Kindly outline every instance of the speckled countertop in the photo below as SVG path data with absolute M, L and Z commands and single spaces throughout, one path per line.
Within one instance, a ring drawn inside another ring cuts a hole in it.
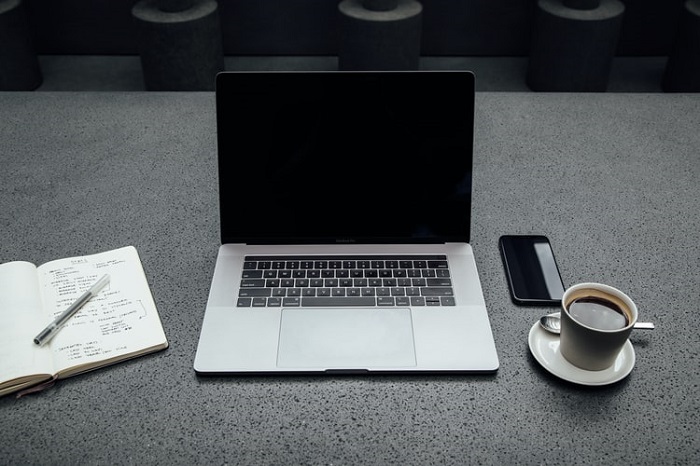
M 25 259 L 36 263 L 132 245 L 139 251 L 171 346 L 168 350 L 66 380 L 42 393 L 16 399 L 11 395 L 0 398 L 0 464 L 19 464 L 696 464 L 700 463 L 699 333 L 700 319 L 700 95 L 477 93 L 474 169 L 473 244 L 501 364 L 495 376 L 379 376 L 199 378 L 192 366 L 218 245 L 218 219 L 214 98 L 212 93 L 0 93 L 0 262 Z M 521 308 L 511 304 L 497 246 L 498 236 L 510 233 L 539 233 L 551 238 L 565 284 L 597 280 L 623 289 L 639 304 L 640 320 L 655 321 L 657 330 L 632 334 L 637 366 L 621 383 L 595 388 L 573 385 L 547 373 L 529 353 L 528 330 L 545 308 Z

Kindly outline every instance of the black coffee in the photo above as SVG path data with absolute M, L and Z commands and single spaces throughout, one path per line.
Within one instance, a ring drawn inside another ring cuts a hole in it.
M 601 298 L 585 297 L 572 301 L 568 308 L 570 315 L 578 322 L 591 327 L 602 330 L 617 330 L 626 327 L 629 323 L 627 316 L 623 310 L 613 302 Z

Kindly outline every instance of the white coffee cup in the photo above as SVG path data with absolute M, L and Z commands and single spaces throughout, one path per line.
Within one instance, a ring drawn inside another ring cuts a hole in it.
M 638 311 L 634 302 L 622 291 L 607 285 L 596 283 L 581 283 L 568 288 L 565 292 L 562 299 L 560 350 L 564 358 L 574 365 L 583 369 L 594 371 L 606 369 L 612 366 L 630 335 L 638 317 Z

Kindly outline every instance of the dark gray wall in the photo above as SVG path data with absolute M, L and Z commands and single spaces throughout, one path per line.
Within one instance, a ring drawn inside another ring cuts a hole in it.
M 337 0 L 219 0 L 225 55 L 336 55 Z M 536 0 L 422 0 L 424 8 L 422 54 L 428 56 L 523 56 L 528 54 L 530 31 Z M 130 11 L 136 0 L 26 0 L 35 32 L 35 45 L 40 54 L 75 54 L 126 55 L 137 54 L 135 28 Z M 617 54 L 621 56 L 655 56 L 668 55 L 674 36 L 677 17 L 684 0 L 624 0 L 626 11 Z

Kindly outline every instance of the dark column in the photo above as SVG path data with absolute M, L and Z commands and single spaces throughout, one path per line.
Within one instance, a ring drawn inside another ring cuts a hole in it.
M 533 91 L 580 91 L 601 92 L 607 89 L 611 65 L 616 50 L 625 7 L 619 0 L 538 0 L 531 45 L 527 75 L 527 84 Z
M 33 46 L 31 30 L 27 19 L 26 10 L 21 0 L 0 0 L 0 91 L 27 91 L 34 90 L 41 85 L 43 80 L 38 59 Z
M 340 70 L 415 70 L 419 69 L 422 25 L 422 6 L 417 0 L 344 0 L 339 3 L 340 23 L 339 51 L 338 56 Z
M 662 89 L 667 92 L 700 92 L 700 0 L 687 0 L 683 6 L 679 21 L 675 43 L 667 63 L 662 83 Z
M 133 6 L 132 13 L 138 25 L 138 43 L 146 89 L 151 90 L 180 90 L 185 91 L 214 90 L 216 74 L 224 69 L 223 50 L 218 5 L 215 0 L 141 0 Z

